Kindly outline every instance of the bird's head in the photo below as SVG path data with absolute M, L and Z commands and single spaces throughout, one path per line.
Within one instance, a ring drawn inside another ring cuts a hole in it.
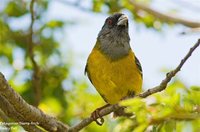
M 100 50 L 112 59 L 117 59 L 127 55 L 130 49 L 130 43 L 129 45 L 130 38 L 128 32 L 128 18 L 125 14 L 119 13 L 115 13 L 115 14 L 110 16 L 106 19 L 104 24 L 101 30 L 98 35 L 98 39 L 100 47 Z

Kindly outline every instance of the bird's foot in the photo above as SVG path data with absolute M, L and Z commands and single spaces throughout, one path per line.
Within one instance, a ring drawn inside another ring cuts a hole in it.
M 109 106 L 111 104 L 107 104 L 103 106 L 99 108 L 98 108 L 94 111 L 92 112 L 91 117 L 97 124 L 101 126 L 102 124 L 103 126 L 104 121 L 103 117 L 100 115 L 100 111 L 104 108 Z M 98 120 L 99 118 L 100 120 L 101 121 Z
M 93 113 L 92 111 L 91 117 L 97 124 L 101 126 L 102 124 L 103 126 L 104 120 L 102 116 L 101 117 L 99 113 L 101 109 L 97 108 Z M 100 121 L 97 119 L 100 118 Z

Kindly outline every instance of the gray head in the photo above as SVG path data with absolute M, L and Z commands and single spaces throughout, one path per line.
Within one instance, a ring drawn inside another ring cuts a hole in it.
M 98 35 L 99 46 L 101 51 L 106 55 L 113 60 L 124 57 L 124 56 L 128 55 L 130 48 L 130 43 L 129 45 L 130 38 L 128 32 L 128 17 L 125 15 L 121 13 L 117 13 L 111 16 L 106 19 L 104 24 L 101 30 Z

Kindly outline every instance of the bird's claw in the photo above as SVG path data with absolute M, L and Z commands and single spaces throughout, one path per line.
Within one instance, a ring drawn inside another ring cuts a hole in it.
M 96 109 L 91 115 L 91 117 L 96 123 L 97 124 L 101 126 L 103 125 L 104 121 L 103 117 L 99 115 L 101 114 L 99 114 L 100 110 L 98 109 Z M 100 121 L 97 119 L 100 118 Z

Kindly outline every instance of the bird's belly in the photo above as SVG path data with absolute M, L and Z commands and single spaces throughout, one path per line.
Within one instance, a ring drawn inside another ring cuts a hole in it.
M 113 104 L 117 103 L 119 101 L 124 97 L 128 95 L 128 93 L 133 92 L 137 94 L 141 91 L 142 80 L 139 71 L 136 66 L 133 52 L 130 52 L 129 55 L 121 59 L 114 61 L 112 61 L 100 52 L 96 50 L 93 50 L 93 51 L 89 57 L 88 62 L 88 68 L 90 75 L 91 80 L 96 89 L 103 97 L 108 103 Z

